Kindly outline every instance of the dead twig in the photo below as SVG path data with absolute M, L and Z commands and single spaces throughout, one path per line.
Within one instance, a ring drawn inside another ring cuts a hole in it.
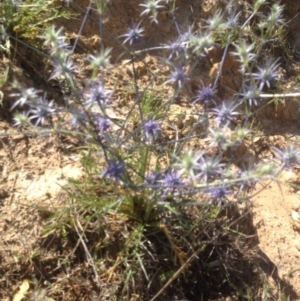
M 184 271 L 186 267 L 196 259 L 198 258 L 198 254 L 203 250 L 203 247 L 200 247 L 196 252 L 191 255 L 188 259 L 177 271 L 169 280 L 157 293 L 150 301 L 154 301 L 155 300 L 165 291 L 167 287 L 169 287 L 174 280 Z

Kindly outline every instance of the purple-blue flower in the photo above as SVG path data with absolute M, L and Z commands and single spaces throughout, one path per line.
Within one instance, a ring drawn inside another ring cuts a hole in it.
M 29 88 L 27 89 L 21 89 L 21 92 L 19 93 L 14 93 L 9 95 L 12 97 L 18 97 L 18 98 L 14 103 L 10 110 L 12 110 L 17 106 L 23 106 L 26 104 L 36 103 L 38 98 L 39 98 L 38 94 L 42 91 L 41 90 L 37 90 L 33 88 Z
M 236 14 L 235 11 L 232 11 L 230 15 L 227 18 L 226 27 L 229 29 L 238 29 L 240 26 L 239 22 L 239 18 L 241 13 L 241 10 L 240 12 Z
M 168 50 L 170 53 L 168 57 L 168 60 L 171 60 L 173 58 L 179 58 L 183 56 L 187 50 L 190 39 L 193 35 L 193 30 L 192 25 L 181 34 L 179 36 L 176 40 L 164 45 L 164 49 Z M 180 31 L 179 28 L 177 29 L 178 33 Z
M 49 81 L 62 75 L 69 79 L 70 80 L 72 80 L 72 74 L 77 73 L 78 73 L 77 68 L 74 64 L 72 60 L 68 57 L 67 56 L 65 57 L 54 56 L 53 59 L 54 65 L 54 69 L 52 73 L 49 78 Z
M 233 193 L 231 189 L 228 187 L 224 185 L 223 185 L 216 187 L 212 188 L 206 192 L 214 201 L 219 201 L 224 199 L 229 195 Z
M 279 59 L 275 60 L 271 58 L 267 58 L 265 65 L 263 67 L 257 66 L 257 72 L 253 73 L 252 74 L 253 78 L 258 82 L 259 86 L 259 90 L 261 90 L 266 86 L 269 88 L 274 86 L 279 74 L 278 69 L 280 65 L 280 63 L 278 63 Z
M 260 96 L 260 91 L 256 86 L 252 85 L 245 85 L 243 88 L 244 92 L 240 94 L 246 102 L 247 101 L 250 106 L 256 106 L 259 104 Z
M 39 98 L 37 102 L 33 104 L 32 102 L 30 112 L 32 114 L 29 119 L 36 119 L 35 126 L 42 124 L 42 126 L 45 122 L 45 120 L 50 120 L 51 116 L 55 114 L 56 110 L 57 109 L 53 108 L 53 101 L 52 101 L 49 103 L 46 98 L 46 92 L 43 97 Z
M 238 183 L 239 190 L 242 191 L 248 191 L 254 189 L 255 189 L 256 184 L 261 181 L 260 180 L 258 176 L 257 178 L 257 174 L 255 170 L 247 169 L 240 172 L 240 176 L 238 177 L 242 180 Z
M 145 176 L 145 181 L 146 187 L 153 188 L 159 188 L 161 185 L 161 174 L 157 172 L 153 172 Z
M 215 99 L 216 97 L 216 90 L 215 88 L 210 86 L 205 86 L 202 82 L 202 86 L 197 92 L 197 94 L 193 103 L 199 103 L 204 105 L 205 109 L 212 103 L 216 105 Z
M 201 156 L 197 164 L 196 168 L 198 172 L 197 174 L 197 178 L 203 180 L 204 182 L 208 182 L 211 178 L 215 178 L 217 175 L 221 175 L 225 172 L 221 169 L 224 165 L 223 163 L 219 163 L 221 162 L 221 158 L 220 156 L 216 157 L 212 156 Z
M 221 125 L 227 126 L 230 122 L 234 121 L 236 115 L 240 114 L 234 110 L 238 107 L 236 106 L 231 103 L 222 102 L 222 103 L 218 108 L 212 109 L 212 113 L 216 116 L 216 119 L 218 126 L 223 126 Z
M 149 120 L 144 124 L 143 129 L 144 135 L 146 140 L 151 143 L 159 136 L 161 129 L 159 123 L 155 121 L 151 120 Z
M 73 110 L 71 111 L 72 117 L 70 124 L 72 129 L 78 130 L 80 126 L 85 126 L 87 122 L 87 117 L 84 113 L 77 110 Z
M 91 88 L 89 93 L 88 94 L 88 100 L 84 103 L 88 108 L 92 107 L 95 102 L 96 102 L 101 110 L 102 111 L 106 108 L 110 100 L 112 93 L 112 91 L 106 90 L 104 86 L 100 83 L 94 83 Z
M 166 45 L 164 45 L 164 48 L 168 50 L 170 53 L 168 59 L 169 60 L 170 60 L 174 57 L 177 58 L 184 54 L 185 49 L 185 45 L 184 45 L 183 41 L 180 40 L 182 39 L 178 39 Z
M 141 22 L 137 23 L 139 24 L 134 24 L 132 27 L 127 30 L 126 34 L 122 35 L 125 39 L 123 43 L 123 44 L 128 43 L 131 45 L 134 45 L 141 41 L 142 37 L 143 37 L 143 33 L 144 29 L 139 27 Z
M 169 76 L 169 79 L 164 83 L 173 83 L 175 87 L 175 89 L 181 88 L 185 82 L 189 79 L 186 72 L 187 72 L 186 67 L 182 66 L 178 66 L 180 67 L 175 67 L 174 69 Z
M 109 119 L 105 118 L 101 118 L 103 117 L 99 118 L 97 124 L 99 132 L 99 133 L 101 136 L 105 133 L 107 132 L 111 125 L 111 121 Z
M 167 190 L 166 192 L 170 191 L 173 192 L 177 189 L 178 190 L 183 187 L 184 183 L 179 172 L 175 172 L 169 171 L 164 177 L 161 181 Z
M 115 181 L 120 180 L 122 180 L 122 178 L 125 174 L 125 167 L 123 162 L 119 161 L 109 161 L 108 164 L 108 166 L 106 170 L 102 175 Z
M 282 164 L 282 168 L 285 167 L 298 166 L 296 167 L 300 168 L 300 161 L 299 163 L 300 156 L 300 152 L 296 147 L 296 145 L 292 145 L 294 146 L 289 146 L 283 151 L 275 147 L 272 147 L 272 149 L 276 154 L 278 158 Z

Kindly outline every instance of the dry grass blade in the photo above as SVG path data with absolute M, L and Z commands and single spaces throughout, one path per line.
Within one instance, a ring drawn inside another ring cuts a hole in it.
M 157 299 L 175 280 L 179 277 L 181 273 L 183 273 L 186 268 L 196 259 L 197 259 L 199 254 L 203 249 L 204 248 L 199 248 L 193 255 L 188 258 L 188 259 L 176 272 L 167 282 L 155 295 L 150 301 L 153 301 Z

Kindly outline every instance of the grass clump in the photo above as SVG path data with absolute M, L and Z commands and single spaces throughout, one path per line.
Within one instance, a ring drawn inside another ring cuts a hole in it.
M 52 261 L 53 268 L 39 276 L 50 281 L 60 279 L 59 285 L 63 293 L 50 284 L 47 288 L 49 297 L 83 300 L 84 296 L 98 300 L 212 300 L 229 296 L 238 300 L 261 300 L 263 281 L 254 257 L 257 244 L 249 199 L 254 188 L 265 181 L 274 181 L 283 169 L 298 166 L 299 151 L 296 146 L 283 150 L 275 149 L 279 159 L 245 164 L 235 164 L 234 160 L 241 148 L 249 146 L 255 134 L 251 130 L 251 122 L 263 101 L 262 96 L 266 90 L 275 88 L 279 77 L 279 62 L 275 58 L 262 61 L 262 53 L 274 39 L 278 42 L 284 25 L 281 5 L 274 3 L 264 16 L 259 10 L 269 8 L 264 0 L 255 1 L 252 11 L 244 15 L 235 8 L 236 1 L 229 1 L 227 8 L 214 13 L 201 29 L 192 25 L 185 31 L 177 21 L 176 1 L 146 1 L 140 3 L 141 20 L 124 30 L 124 34 L 115 38 L 129 60 L 133 92 L 126 113 L 120 116 L 115 95 L 107 82 L 111 71 L 119 66 L 110 62 L 111 50 L 105 46 L 105 21 L 111 1 L 90 1 L 88 9 L 92 8 L 99 16 L 100 49 L 97 54 L 88 57 L 90 77 L 83 87 L 77 82 L 81 72 L 73 59 L 77 41 L 71 50 L 62 28 L 48 27 L 42 36 L 53 66 L 48 80 L 64 79 L 69 89 L 69 96 L 64 106 L 60 106 L 40 91 L 15 85 L 17 99 L 12 108 L 25 110 L 14 115 L 15 125 L 24 128 L 28 134 L 52 134 L 75 137 L 85 146 L 81 154 L 83 174 L 80 180 L 72 179 L 66 190 L 69 202 L 66 211 L 51 214 L 42 237 L 48 242 L 52 240 L 65 247 Z M 144 45 L 145 31 L 141 21 L 148 16 L 154 24 L 160 24 L 159 16 L 163 9 L 173 17 L 177 41 L 149 48 Z M 192 72 L 196 65 L 210 60 L 211 48 L 218 49 L 222 54 L 217 73 L 208 82 L 200 83 L 195 94 L 190 87 Z M 241 83 L 240 90 L 233 93 L 230 99 L 224 99 L 219 89 L 221 76 L 227 56 L 233 57 L 238 66 Z M 160 51 L 161 67 L 148 83 L 142 83 L 135 65 L 152 51 Z M 184 124 L 185 114 L 181 114 L 185 134 L 181 136 L 181 127 L 178 122 L 169 120 L 177 103 L 184 100 L 193 118 L 191 124 Z M 169 72 L 161 88 L 170 87 L 163 97 L 153 89 L 156 79 L 168 66 Z M 68 288 L 68 277 L 64 277 L 64 267 L 73 275 L 72 289 Z M 24 10 L 23 19 L 14 21 L 22 27 L 27 17 Z M 53 254 L 58 254 L 58 247 L 53 243 L 51 247 Z M 49 21 L 58 16 L 50 11 Z M 40 22 L 32 20 L 36 27 L 40 28 Z M 9 33 L 2 31 L 6 38 L 10 38 Z M 25 38 L 30 32 L 22 33 Z
M 48 26 L 56 20 L 62 18 L 70 19 L 71 14 L 62 11 L 56 2 L 52 0 L 42 1 L 41 0 L 33 1 L 5 0 L 0 3 L 0 18 L 2 26 L 2 34 L 4 38 L 7 35 L 27 42 L 32 46 L 40 47 L 44 41 L 39 38 Z

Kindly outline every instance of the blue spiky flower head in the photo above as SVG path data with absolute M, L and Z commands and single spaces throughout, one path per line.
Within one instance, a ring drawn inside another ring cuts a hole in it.
M 123 44 L 124 44 L 128 43 L 130 46 L 134 46 L 139 43 L 142 39 L 144 35 L 143 33 L 144 29 L 140 27 L 140 23 L 142 22 L 140 22 L 136 24 L 131 25 L 133 26 L 127 30 L 126 34 L 122 35 L 122 37 L 125 37 Z
M 148 120 L 144 125 L 143 127 L 143 131 L 145 139 L 147 142 L 152 143 L 156 140 L 159 135 L 161 131 L 160 124 L 157 122 L 152 120 Z
M 103 172 L 101 176 L 106 177 L 115 181 L 122 181 L 122 178 L 125 174 L 125 167 L 124 162 L 120 161 L 117 161 L 111 160 L 108 162 L 108 166 L 105 172 Z

